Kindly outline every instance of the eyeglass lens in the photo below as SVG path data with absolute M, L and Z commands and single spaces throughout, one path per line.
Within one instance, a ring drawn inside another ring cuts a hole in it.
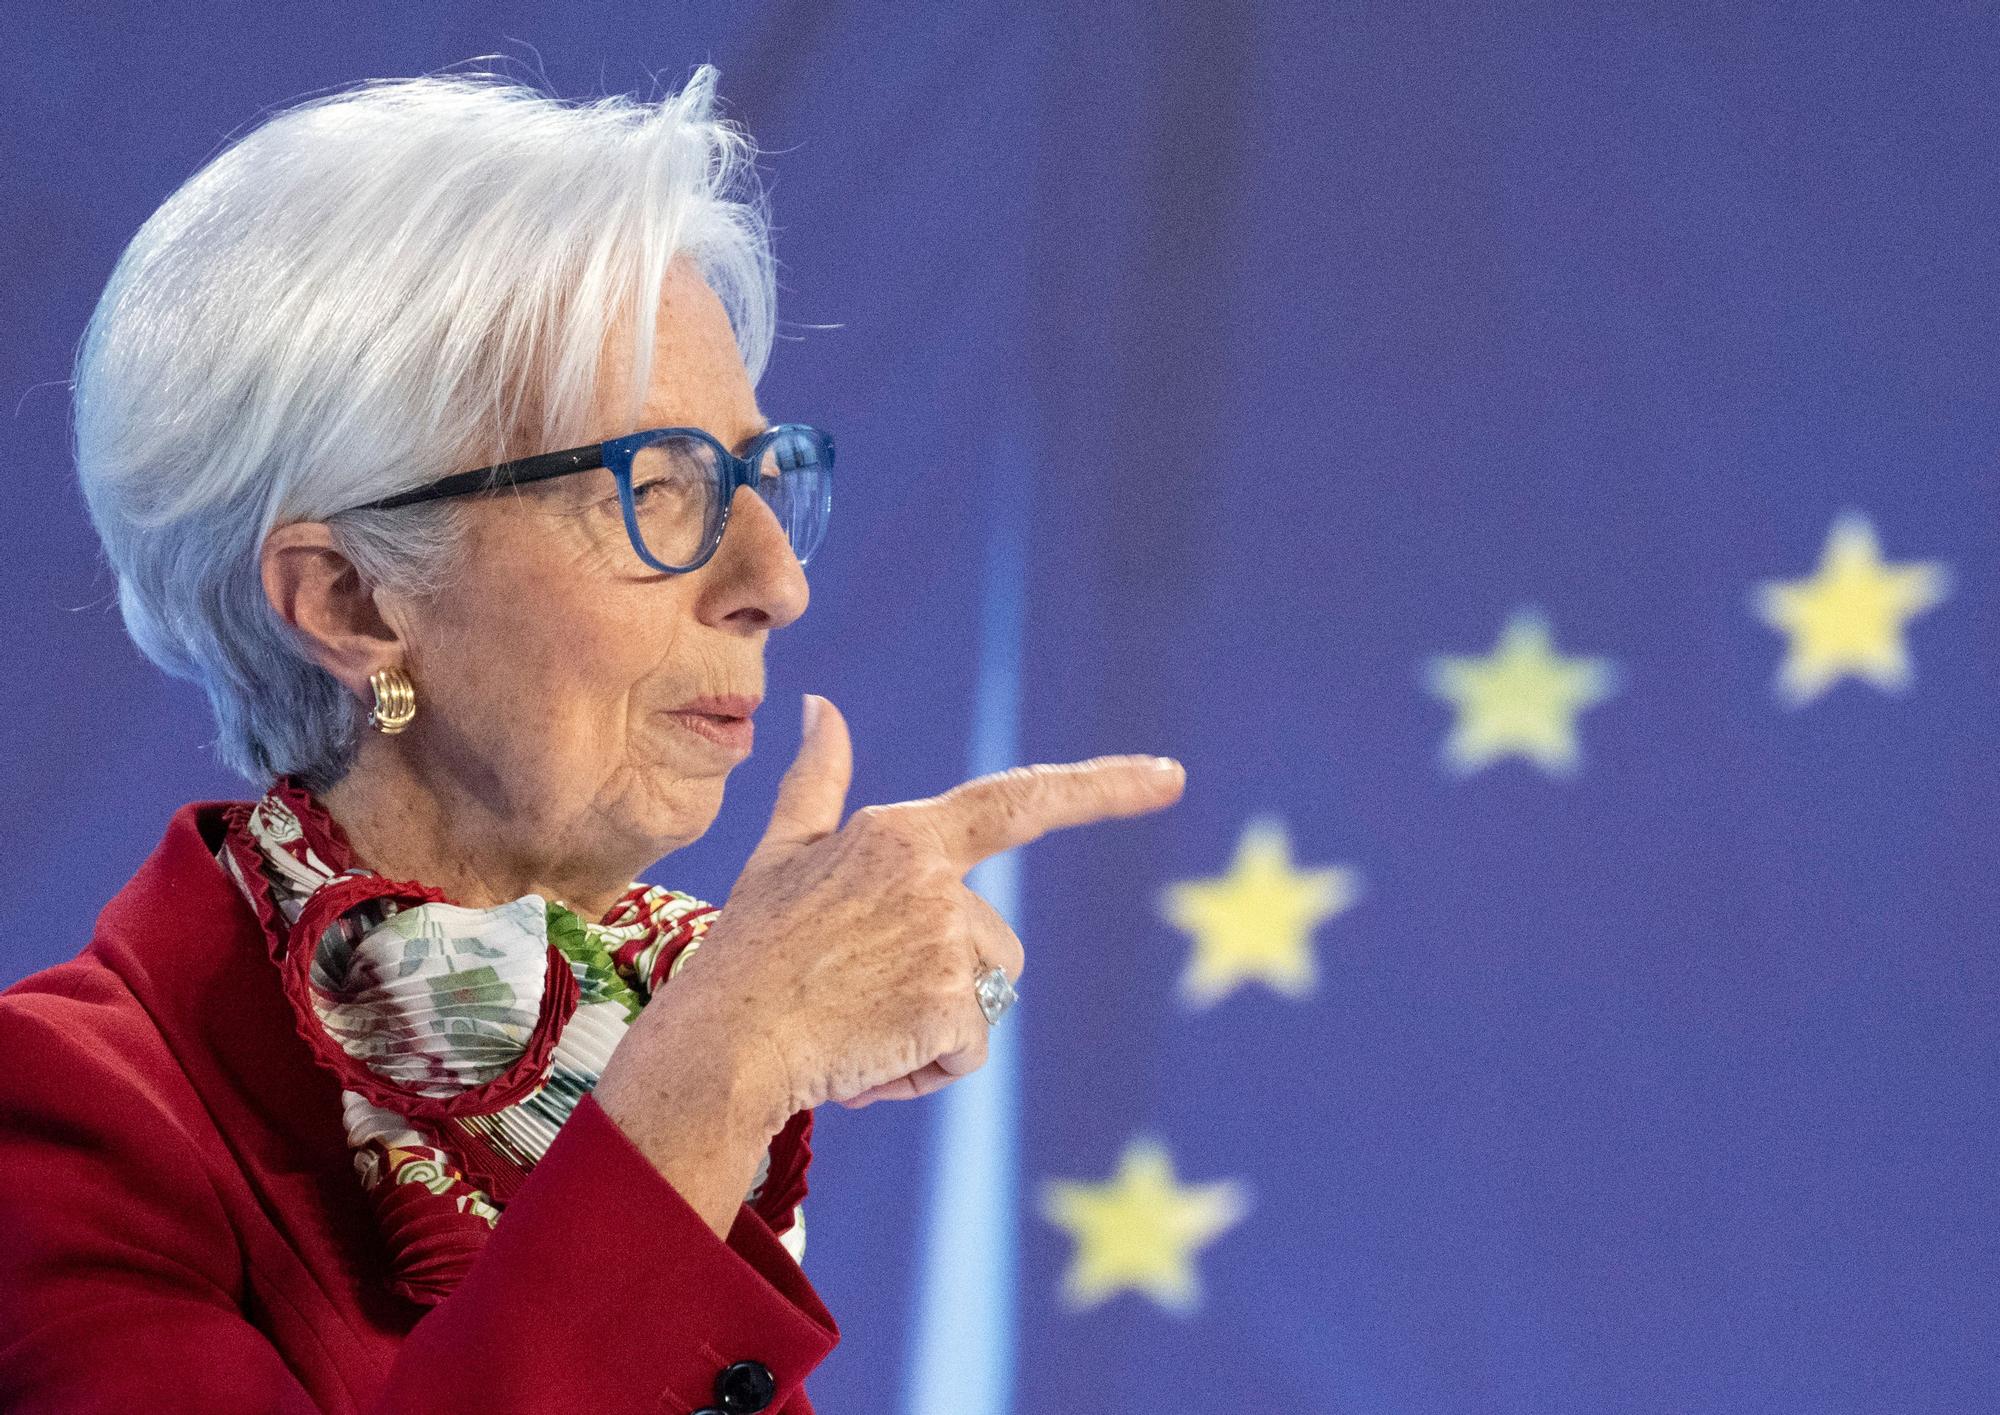
M 714 538 L 723 516 L 723 469 L 714 449 L 701 439 L 676 434 L 646 445 L 633 454 L 631 476 L 634 516 L 649 555 L 668 566 L 686 565 L 698 560 Z M 831 481 L 819 438 L 808 430 L 786 429 L 762 450 L 755 488 L 785 531 L 795 554 L 803 564 L 823 540 L 830 509 Z

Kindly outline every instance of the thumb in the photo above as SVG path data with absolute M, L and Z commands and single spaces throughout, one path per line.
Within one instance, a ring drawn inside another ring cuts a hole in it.
M 826 698 L 808 694 L 803 699 L 804 732 L 798 755 L 781 782 L 769 827 L 754 854 L 809 844 L 840 829 L 852 773 L 852 748 L 848 728 L 839 710 Z

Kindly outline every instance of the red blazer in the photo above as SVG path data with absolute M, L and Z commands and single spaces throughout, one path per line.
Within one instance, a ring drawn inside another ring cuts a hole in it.
M 336 1080 L 309 1059 L 248 905 L 216 862 L 217 806 L 182 809 L 154 854 L 106 909 L 85 952 L 0 994 L 0 1409 L 18 1415 L 408 1412 L 412 1415 L 688 1412 L 720 1405 L 719 1377 L 739 1409 L 755 1406 L 760 1362 L 776 1381 L 769 1411 L 811 1412 L 801 1381 L 835 1345 L 839 1332 L 800 1269 L 748 1206 L 720 1240 L 590 1097 L 581 1104 L 515 1197 L 461 1285 L 437 1307 L 419 1307 L 387 1291 L 385 1253 L 348 1154 Z

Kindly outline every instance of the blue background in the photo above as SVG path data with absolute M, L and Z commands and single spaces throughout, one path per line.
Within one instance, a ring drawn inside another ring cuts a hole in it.
M 827 692 L 855 726 L 858 803 L 934 793 L 980 764 L 1154 749 L 1189 763 L 1188 799 L 1169 815 L 1032 846 L 997 884 L 1031 951 L 1004 1068 L 955 1099 L 823 1116 L 807 1266 L 846 1333 L 809 1388 L 825 1411 L 1854 1412 L 1973 1412 L 2000 1402 L 1994 815 L 2000 416 L 2000 96 L 1993 11 L 1969 4 L 1025 6 L 449 4 L 15 6 L 0 179 L 0 405 L 9 496 L 0 559 L 0 983 L 70 955 L 181 801 L 245 791 L 212 762 L 199 695 L 156 674 L 124 640 L 66 452 L 67 375 L 79 332 L 124 241 L 233 130 L 316 89 L 504 52 L 570 97 L 670 83 L 712 58 L 729 105 L 770 154 L 786 334 L 760 392 L 766 412 L 835 429 L 844 480 L 808 617 L 773 645 L 769 731 L 713 834 L 654 875 L 719 899 L 759 831 L 794 741 L 786 702 Z M 1073 1245 L 1036 1207 L 1046 1180 L 1103 1180 L 1135 1135 L 1159 1139 L 1185 1182 L 1237 1181 L 1252 1211 L 1197 1255 L 1202 1301 L 1180 1316 L 1133 1292 L 1077 1312 L 1058 1293 Z M 1167 885 L 1220 874 L 1252 818 L 1282 820 L 1299 863 L 1355 870 L 1365 895 L 1314 933 L 1319 986 L 1298 999 L 1252 983 L 1199 1011 L 1175 993 L 1191 941 L 1160 915 Z M 1849 681 L 1797 708 L 1772 689 L 1786 644 L 1750 607 L 1756 584 L 1810 575 L 1836 516 L 1867 515 L 1889 560 L 1949 566 L 1951 596 L 1908 626 L 1909 689 Z M 1441 759 L 1453 712 L 1425 687 L 1434 656 L 1483 654 L 1519 608 L 1545 612 L 1560 652 L 1614 661 L 1619 691 L 1580 717 L 1581 769 L 1563 777 L 1516 758 L 1462 774 Z M 993 1183 L 998 1255 L 973 1224 L 930 1222 L 943 1116 L 979 1103 L 955 1157 Z M 960 1398 L 941 1404 L 918 1372 L 949 1341 L 971 1343 Z M 957 1270 L 985 1286 L 976 1322 L 936 1277 Z

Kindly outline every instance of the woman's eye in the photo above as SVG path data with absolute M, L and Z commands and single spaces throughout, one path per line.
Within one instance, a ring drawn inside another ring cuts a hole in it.
M 670 500 L 686 500 L 695 493 L 695 483 L 692 477 L 681 475 L 672 475 L 649 478 L 634 483 L 632 493 L 635 502 Z

